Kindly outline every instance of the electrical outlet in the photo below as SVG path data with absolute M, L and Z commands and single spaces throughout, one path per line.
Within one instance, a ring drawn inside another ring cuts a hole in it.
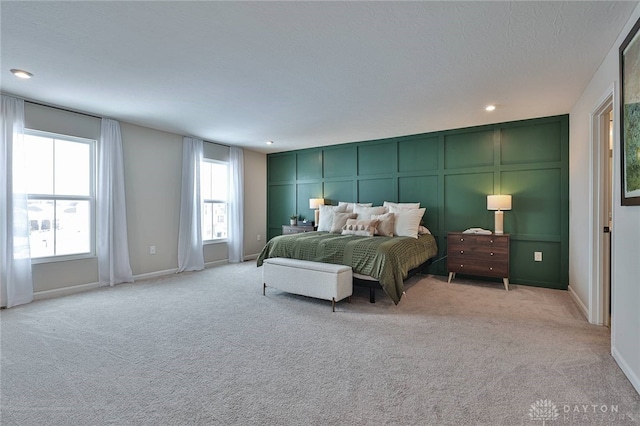
M 153 245 L 149 247 L 149 254 L 151 255 L 155 255 L 156 253 L 156 247 L 157 246 Z
M 542 262 L 542 252 L 534 252 L 534 261 L 538 262 Z
M 257 241 L 261 241 L 262 239 L 262 238 L 261 234 L 257 234 Z

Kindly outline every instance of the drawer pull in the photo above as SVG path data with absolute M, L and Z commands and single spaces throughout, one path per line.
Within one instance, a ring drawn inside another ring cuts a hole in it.
M 460 241 L 463 242 L 464 240 L 464 238 L 460 238 Z
M 491 238 L 490 243 L 492 244 L 494 242 Z
M 492 252 L 491 251 L 490 256 L 493 256 L 495 254 Z
M 463 254 L 464 254 L 464 250 L 461 250 L 460 253 Z
M 488 269 L 491 271 L 494 269 L 491 267 Z
M 462 268 L 464 265 L 461 264 L 460 267 Z

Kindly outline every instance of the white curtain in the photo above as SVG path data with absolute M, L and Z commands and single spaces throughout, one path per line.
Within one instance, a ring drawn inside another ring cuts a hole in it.
M 244 259 L 244 249 L 243 245 L 244 237 L 244 189 L 243 180 L 244 171 L 243 152 L 241 148 L 237 147 L 230 147 L 229 175 L 229 192 L 230 196 L 229 203 L 229 220 L 230 226 L 228 242 L 228 261 L 232 263 L 242 262 Z
M 1 290 L 0 303 L 8 308 L 14 306 L 31 302 L 33 298 L 33 286 L 30 253 L 29 234 L 30 228 L 28 219 L 24 145 L 23 137 L 24 129 L 24 100 L 1 95 L 0 140 L 0 235 L 0 286 Z
M 128 282 L 134 282 L 129 257 L 125 200 L 124 168 L 121 133 L 119 123 L 110 119 L 101 119 L 101 135 L 98 147 L 97 221 L 97 247 L 99 280 L 100 284 L 112 286 L 119 283 Z
M 182 175 L 178 251 L 178 272 L 204 270 L 204 263 L 201 215 L 200 170 L 203 157 L 203 140 L 184 137 L 183 142 Z

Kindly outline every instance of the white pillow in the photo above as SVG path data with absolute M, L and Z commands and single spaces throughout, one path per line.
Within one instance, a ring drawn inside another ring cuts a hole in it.
M 370 220 L 348 219 L 345 224 L 342 228 L 342 235 L 372 236 L 375 236 L 376 227 L 379 221 L 377 220 Z
M 384 201 L 383 206 L 389 208 L 391 207 L 405 209 L 416 209 L 420 208 L 420 203 L 396 203 L 392 202 Z
M 351 219 L 355 219 L 357 215 L 353 213 L 342 213 L 338 212 L 334 214 L 333 221 L 330 231 L 332 233 L 338 233 L 338 234 L 342 233 L 342 229 L 346 224 L 347 220 Z
M 394 231 L 395 217 L 393 213 L 386 213 L 381 215 L 372 215 L 371 218 L 373 220 L 379 220 L 376 230 L 375 234 L 385 236 L 391 237 L 394 235 Z
M 330 232 L 333 221 L 334 215 L 336 213 L 345 211 L 345 206 L 341 206 L 319 205 L 319 218 L 317 226 L 317 231 L 323 231 Z
M 414 238 L 417 238 L 420 222 L 427 208 L 413 209 L 408 209 L 389 207 L 390 213 L 394 213 L 395 218 L 394 231 L 394 235 L 401 236 L 406 236 Z
M 387 208 L 382 206 L 374 207 L 367 207 L 356 204 L 353 208 L 353 213 L 356 213 L 358 215 L 357 218 L 359 220 L 370 220 L 372 215 L 379 215 L 387 213 Z
M 370 207 L 374 204 L 372 203 L 354 203 L 344 202 L 340 202 L 339 201 L 338 206 L 345 206 L 345 212 L 349 212 L 349 213 L 353 212 L 354 208 L 355 204 L 356 205 L 363 207 Z

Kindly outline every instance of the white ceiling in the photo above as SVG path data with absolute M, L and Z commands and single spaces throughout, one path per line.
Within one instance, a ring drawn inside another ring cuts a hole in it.
M 1 25 L 0 89 L 4 93 L 184 135 L 270 152 L 366 140 L 568 113 L 610 48 L 638 2 L 143 2 L 0 2 Z M 10 68 L 26 69 L 36 76 L 30 80 L 19 80 L 9 73 Z M 497 110 L 488 114 L 482 107 L 495 102 Z M 264 144 L 268 139 L 276 142 L 271 147 Z

